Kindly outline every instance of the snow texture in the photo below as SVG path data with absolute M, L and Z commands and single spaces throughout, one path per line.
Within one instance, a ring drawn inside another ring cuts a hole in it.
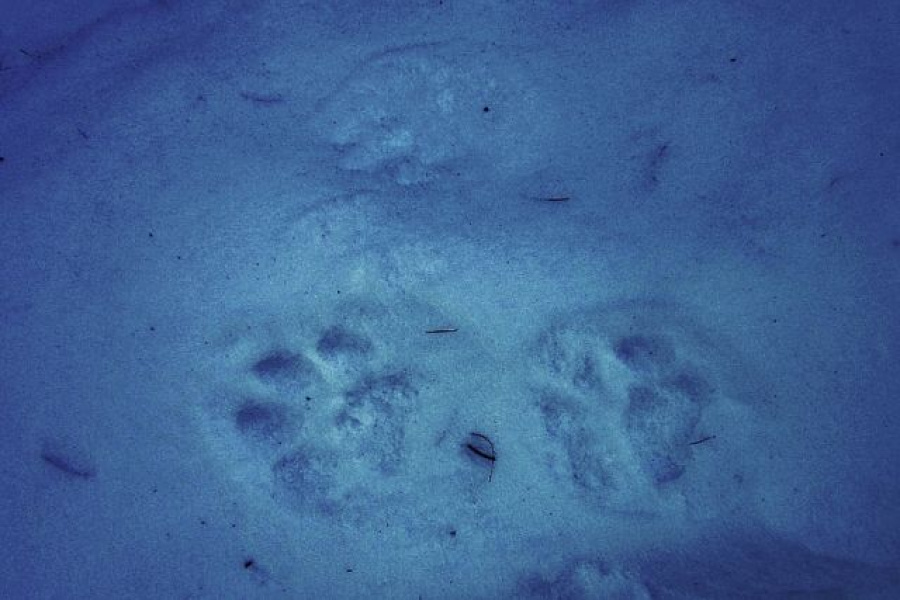
M 0 290 L 0 541 L 8 553 L 0 568 L 0 598 L 478 598 L 571 599 L 900 598 L 900 374 L 900 270 L 900 116 L 900 5 L 891 1 L 791 3 L 702 0 L 338 2 L 58 0 L 4 7 L 0 33 L 0 248 L 4 278 Z

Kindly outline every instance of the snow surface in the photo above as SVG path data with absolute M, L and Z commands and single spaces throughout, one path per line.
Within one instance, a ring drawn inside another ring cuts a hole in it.
M 900 598 L 900 324 L 896 300 L 900 291 L 900 4 L 892 0 L 794 2 L 705 0 L 304 2 L 275 0 L 4 2 L 0 16 L 0 244 L 3 272 L 0 294 L 0 520 L 0 597 L 15 598 Z

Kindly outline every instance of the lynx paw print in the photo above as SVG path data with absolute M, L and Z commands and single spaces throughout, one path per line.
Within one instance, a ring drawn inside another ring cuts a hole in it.
M 728 350 L 718 344 L 677 307 L 656 303 L 631 303 L 568 316 L 551 324 L 536 340 L 536 403 L 548 434 L 561 444 L 563 460 L 558 475 L 571 480 L 589 499 L 609 508 L 652 508 L 657 499 L 680 488 L 696 453 L 710 451 L 701 445 L 722 436 L 722 428 L 735 425 L 721 418 L 729 413 L 721 407 L 741 404 L 722 385 L 727 378 L 721 358 Z
M 366 510 L 363 500 L 373 494 L 390 493 L 389 479 L 404 470 L 406 461 L 406 422 L 420 398 L 419 379 L 413 365 L 404 364 L 404 357 L 416 355 L 375 334 L 391 318 L 384 306 L 357 301 L 344 303 L 325 319 L 317 320 L 308 315 L 298 319 L 282 318 L 274 325 L 241 327 L 219 358 L 225 367 L 212 395 L 203 405 L 202 414 L 211 442 L 236 477 L 259 487 L 291 509 L 348 517 Z
M 343 171 L 383 177 L 401 186 L 419 185 L 473 170 L 482 164 L 491 164 L 498 174 L 528 173 L 534 165 L 541 143 L 552 131 L 553 108 L 532 80 L 534 71 L 494 45 L 489 54 L 461 50 L 452 43 L 405 46 L 380 52 L 364 60 L 323 103 L 311 123 L 324 142 L 335 151 L 337 164 Z M 518 125 L 529 123 L 524 130 Z
M 419 407 L 426 389 L 433 397 L 456 398 L 466 395 L 447 391 L 447 386 L 460 385 L 458 378 L 447 377 L 442 351 L 454 353 L 469 345 L 459 338 L 427 334 L 428 327 L 449 321 L 429 306 L 405 298 L 383 304 L 351 297 L 334 308 L 330 313 L 271 316 L 260 326 L 258 317 L 244 315 L 229 331 L 214 361 L 219 373 L 199 411 L 207 439 L 226 471 L 251 493 L 259 494 L 294 514 L 354 524 L 422 521 L 408 516 L 434 510 L 433 506 L 423 510 L 420 501 L 406 493 L 410 485 L 433 485 L 424 479 L 431 473 L 412 463 L 410 457 L 434 454 L 434 436 Z M 424 414 L 442 424 L 447 422 L 440 410 L 455 411 L 452 403 L 445 401 Z

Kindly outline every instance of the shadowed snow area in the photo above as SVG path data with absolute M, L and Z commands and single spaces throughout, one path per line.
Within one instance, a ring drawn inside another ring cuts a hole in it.
M 0 320 L 0 541 L 8 551 L 0 569 L 0 596 L 14 598 L 894 598 L 900 596 L 900 325 L 900 116 L 900 6 L 887 0 L 815 3 L 703 0 L 337 2 L 57 0 L 5 9 L 0 25 Z

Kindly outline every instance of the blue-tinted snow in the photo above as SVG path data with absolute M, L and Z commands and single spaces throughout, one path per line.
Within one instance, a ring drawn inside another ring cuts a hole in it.
M 56 2 L 4 6 L 0 23 L 0 255 L 2 259 L 0 367 L 1 596 L 20 598 L 806 598 L 892 598 L 900 594 L 900 440 L 898 314 L 900 103 L 900 8 L 890 0 L 809 3 L 621 0 L 604 2 L 123 2 Z

